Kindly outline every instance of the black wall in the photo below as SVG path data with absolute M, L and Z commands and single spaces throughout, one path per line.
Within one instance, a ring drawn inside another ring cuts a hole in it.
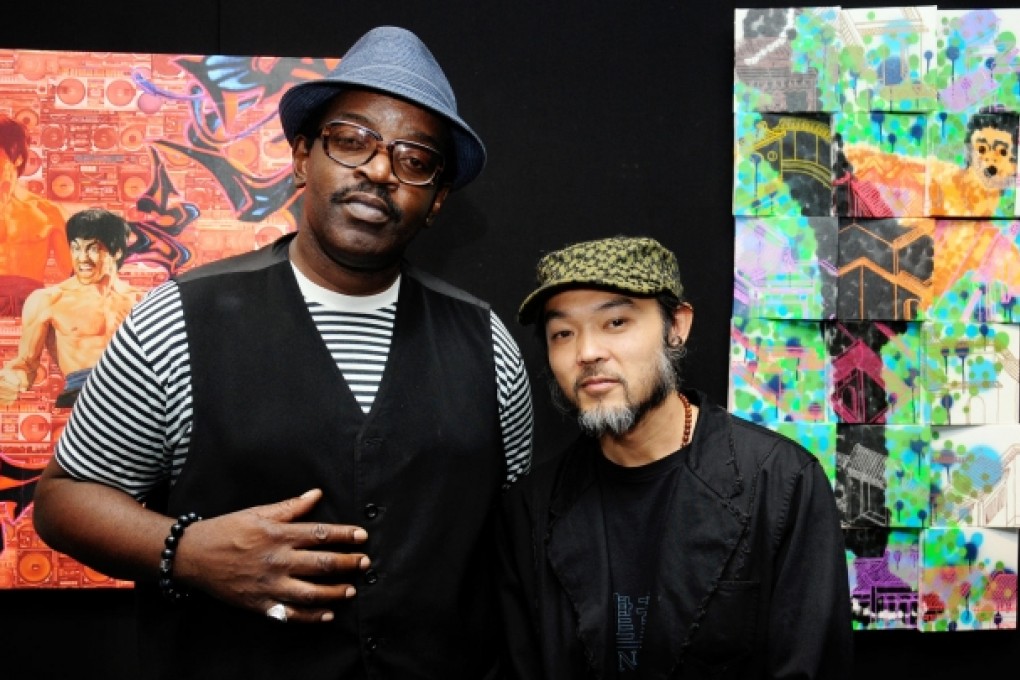
M 532 283 L 535 262 L 541 254 L 572 241 L 621 233 L 652 235 L 677 251 L 695 318 L 687 380 L 725 404 L 732 281 L 732 137 L 733 3 L 708 0 L 361 0 L 98 0 L 50 0 L 38 3 L 9 0 L 0 13 L 0 45 L 5 48 L 296 56 L 340 56 L 357 37 L 376 24 L 395 24 L 414 30 L 433 50 L 455 88 L 462 113 L 486 141 L 490 160 L 480 179 L 450 199 L 439 221 L 412 246 L 411 257 L 419 264 L 490 301 L 518 338 L 534 379 L 539 457 L 566 441 L 573 429 L 552 412 L 539 371 L 542 363 L 531 336 L 514 322 L 517 305 Z M 130 591 L 0 591 L 0 675 L 4 678 L 134 678 Z M 1020 635 L 1016 631 L 926 635 L 900 631 L 857 633 L 856 678 L 969 677 L 996 667 L 1015 667 L 1020 655 Z M 739 7 L 782 6 L 774 2 L 740 2 Z M 843 2 L 842 6 L 872 6 L 879 3 Z

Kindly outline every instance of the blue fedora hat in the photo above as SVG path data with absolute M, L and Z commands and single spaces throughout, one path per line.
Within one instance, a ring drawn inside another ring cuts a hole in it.
M 337 67 L 323 79 L 299 84 L 287 91 L 280 100 L 279 114 L 285 135 L 291 145 L 309 115 L 346 88 L 363 88 L 395 96 L 428 109 L 450 122 L 454 149 L 452 187 L 456 189 L 466 185 L 480 173 L 486 161 L 485 148 L 480 138 L 459 116 L 453 91 L 443 71 L 428 48 L 416 35 L 402 28 L 384 26 L 373 29 L 360 38 L 346 53 Z

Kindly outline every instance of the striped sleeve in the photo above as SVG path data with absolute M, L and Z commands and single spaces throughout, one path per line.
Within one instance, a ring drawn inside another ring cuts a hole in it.
M 189 445 L 191 428 L 190 361 L 179 293 L 175 283 L 170 282 L 153 289 L 134 309 L 112 338 L 100 360 L 92 371 L 75 405 L 66 427 L 58 440 L 55 455 L 62 468 L 75 478 L 103 483 L 120 489 L 141 501 L 169 476 L 178 473 Z
M 530 470 L 532 457 L 533 413 L 529 381 L 523 359 L 518 346 L 496 313 L 490 313 L 495 359 L 500 422 L 506 459 L 506 478 L 503 486 L 504 490 Z
M 75 478 L 103 483 L 120 489 L 142 501 L 163 481 L 176 479 L 186 459 L 190 443 L 192 417 L 190 359 L 180 297 L 176 283 L 169 282 L 151 291 L 135 308 L 111 340 L 104 355 L 93 370 L 58 441 L 55 454 L 61 467 Z M 505 489 L 530 469 L 533 421 L 530 386 L 518 345 L 494 313 L 492 321 L 499 417 L 506 459 Z M 352 338 L 331 337 L 327 315 L 310 303 L 310 310 L 345 374 L 353 370 L 336 353 L 337 345 L 347 345 Z M 367 372 L 359 399 L 364 410 L 370 408 L 379 376 Z M 392 324 L 392 309 L 379 317 L 380 329 Z M 389 347 L 380 347 L 384 358 Z

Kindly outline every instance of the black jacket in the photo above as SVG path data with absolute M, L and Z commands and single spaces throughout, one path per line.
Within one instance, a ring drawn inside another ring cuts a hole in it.
M 800 446 L 768 430 L 735 417 L 708 402 L 704 394 L 691 394 L 701 409 L 691 446 L 676 454 L 686 458 L 679 471 L 666 525 L 641 655 L 642 678 L 811 678 L 849 678 L 852 642 L 847 567 L 840 524 L 830 484 L 816 459 Z M 501 595 L 506 625 L 506 660 L 510 676 L 524 680 L 565 680 L 603 677 L 612 619 L 607 553 L 595 464 L 601 453 L 597 441 L 583 436 L 563 454 L 542 465 L 506 495 L 501 538 Z

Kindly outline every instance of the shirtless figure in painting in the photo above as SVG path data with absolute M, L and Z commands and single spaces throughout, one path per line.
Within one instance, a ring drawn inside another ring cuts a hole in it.
M 930 216 L 973 217 L 999 216 L 1009 205 L 1000 205 L 1004 197 L 1011 201 L 1017 180 L 1018 113 L 996 105 L 982 108 L 968 118 L 963 144 L 963 166 L 933 157 L 912 157 L 890 153 L 864 143 L 844 144 L 839 139 L 834 142 L 836 205 L 838 214 L 860 217 Z M 920 202 L 927 192 L 927 203 L 922 206 Z
M 22 330 L 18 354 L 0 369 L 0 404 L 9 404 L 36 381 L 43 348 L 48 349 L 57 362 L 66 380 L 65 390 L 56 401 L 56 406 L 70 406 L 112 335 L 134 305 L 144 294 L 144 290 L 136 288 L 119 278 L 118 271 L 126 249 L 128 226 L 122 218 L 102 209 L 90 209 L 74 214 L 67 223 L 67 236 L 70 247 L 73 273 L 66 281 L 32 292 L 25 301 L 22 316 Z
M 57 204 L 34 194 L 18 184 L 28 161 L 28 136 L 24 127 L 17 121 L 0 113 L 0 277 L 19 277 L 42 283 L 47 262 L 52 252 L 60 272 L 70 272 L 71 260 L 64 228 L 66 219 Z

